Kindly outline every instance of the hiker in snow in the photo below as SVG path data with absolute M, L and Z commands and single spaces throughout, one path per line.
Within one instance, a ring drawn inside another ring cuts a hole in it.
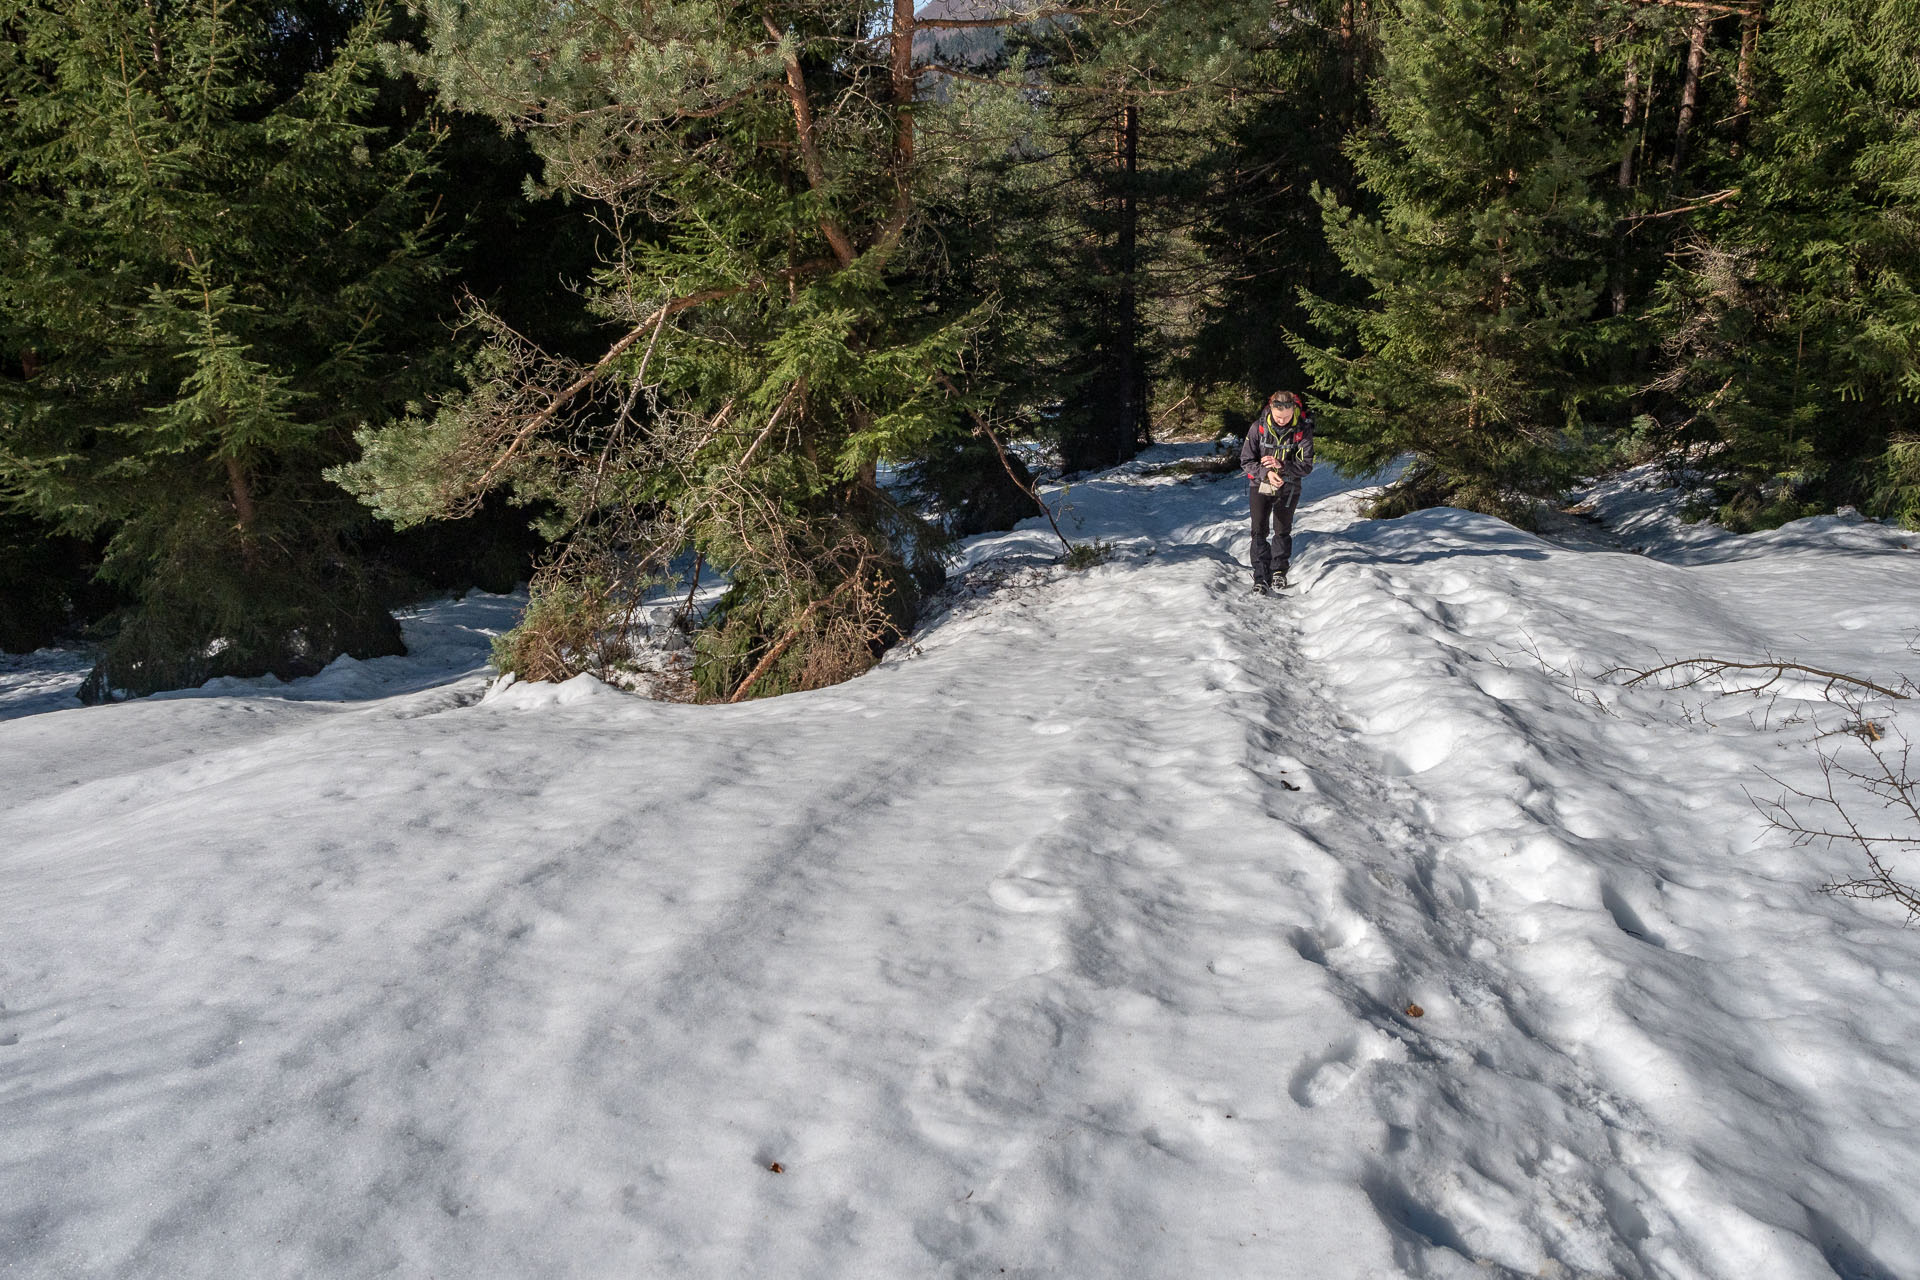
M 1249 482 L 1252 529 L 1251 560 L 1255 589 L 1264 594 L 1276 584 L 1286 587 L 1292 552 L 1292 525 L 1300 499 L 1302 479 L 1313 469 L 1314 420 L 1298 393 L 1277 390 L 1249 429 L 1239 457 Z M 1274 544 L 1271 548 L 1267 533 L 1271 522 Z

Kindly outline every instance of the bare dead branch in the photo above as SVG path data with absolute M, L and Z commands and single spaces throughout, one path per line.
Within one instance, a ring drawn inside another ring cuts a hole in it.
M 1652 7 L 1702 11 L 1723 16 L 1756 12 L 1759 7 L 1758 0 L 1748 3 L 1721 3 L 1714 0 L 1630 0 L 1635 4 Z
M 767 652 L 728 697 L 728 704 L 739 703 L 757 682 L 804 632 L 808 622 L 817 611 L 833 603 L 859 582 L 865 567 L 864 563 L 828 596 L 806 606 L 790 628 Z
M 560 411 L 604 376 L 610 367 L 642 337 L 653 331 L 668 318 L 707 302 L 738 295 L 780 281 L 814 273 L 834 264 L 818 260 L 750 281 L 746 284 L 708 289 L 673 299 L 651 313 L 610 347 L 594 364 L 567 386 L 554 393 L 545 406 L 530 416 L 517 430 L 502 453 L 484 472 L 470 490 L 477 496 L 485 493 L 494 480 L 538 431 L 553 421 Z
M 1890 900 L 1907 910 L 1907 924 L 1920 920 L 1920 888 L 1901 879 L 1890 858 L 1901 853 L 1920 856 L 1920 781 L 1911 776 L 1911 744 L 1904 740 L 1898 753 L 1863 738 L 1864 749 L 1873 764 L 1860 769 L 1842 763 L 1838 753 L 1821 753 L 1823 788 L 1815 793 L 1784 785 L 1779 799 L 1754 801 L 1771 826 L 1789 835 L 1798 844 L 1847 845 L 1861 850 L 1868 867 L 1864 875 L 1821 885 L 1822 893 L 1861 900 Z M 1868 826 L 1857 814 L 1859 802 L 1842 795 L 1847 789 L 1867 800 L 1877 801 L 1891 816 L 1883 826 Z M 1829 814 L 1825 821 L 1805 817 L 1801 812 L 1808 806 Z
M 1007 453 L 997 436 L 981 416 L 969 408 L 963 408 L 974 424 L 976 434 L 983 436 L 994 448 L 1010 481 L 1023 493 L 1029 497 L 1047 518 L 1056 536 L 1061 542 L 1067 555 L 1071 555 L 1076 549 L 1060 529 L 1051 509 L 1040 497 L 1035 489 L 1022 482 L 1014 471 Z M 949 392 L 957 396 L 957 390 L 945 375 L 940 375 L 940 381 Z
M 1665 664 L 1646 670 L 1615 668 L 1605 672 L 1604 676 L 1628 675 L 1625 684 L 1634 686 L 1668 673 L 1690 670 L 1695 673 L 1673 683 L 1670 688 L 1684 688 L 1696 686 L 1709 679 L 1734 671 L 1771 673 L 1767 679 L 1758 684 L 1731 691 L 1735 693 L 1757 693 L 1771 686 L 1790 673 L 1800 673 L 1825 680 L 1827 694 L 1842 685 L 1860 689 L 1899 700 L 1907 700 L 1911 695 L 1862 678 L 1790 661 L 1740 662 L 1711 657 L 1695 657 Z
M 804 376 L 791 385 L 776 407 L 767 424 L 745 452 L 737 465 L 740 470 L 744 471 L 761 444 L 768 438 L 779 422 L 795 396 L 804 393 Z
M 1736 198 L 1741 194 L 1741 188 L 1729 188 L 1713 194 L 1686 205 L 1651 213 L 1629 215 L 1626 220 L 1634 223 L 1687 214 Z
M 940 62 L 926 61 L 915 65 L 922 72 L 931 72 L 958 80 L 1006 89 L 1037 90 L 1053 93 L 1079 93 L 1111 96 L 1115 92 L 1110 86 L 1071 84 L 1005 80 L 970 72 Z M 1210 82 L 1196 82 L 1174 88 L 1164 89 L 1130 88 L 1123 90 L 1120 96 L 1131 99 L 1177 97 L 1208 89 L 1220 88 L 1222 84 Z M 1274 92 L 1258 96 L 1284 96 Z

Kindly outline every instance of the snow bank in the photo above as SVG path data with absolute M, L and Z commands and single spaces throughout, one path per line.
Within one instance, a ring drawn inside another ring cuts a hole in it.
M 1839 514 L 1807 518 L 1758 534 L 1738 535 L 1711 521 L 1688 522 L 1681 517 L 1689 497 L 1682 489 L 1669 485 L 1662 465 L 1647 464 L 1613 475 L 1576 494 L 1578 508 L 1634 549 L 1674 563 L 1702 564 L 1730 558 L 1751 559 L 1787 550 L 1851 550 L 1869 553 L 1920 548 L 1920 535 L 1861 517 L 1853 508 L 1843 508 Z
M 93 663 L 84 655 L 70 650 L 43 649 L 29 654 L 0 654 L 0 720 L 79 705 L 77 694 Z
M 1916 939 L 1893 911 L 1815 892 L 1858 868 L 1848 850 L 1792 846 L 1744 793 L 1817 782 L 1819 736 L 1860 721 L 1920 733 L 1891 703 L 1838 707 L 1802 684 L 1773 699 L 1623 684 L 1603 671 L 1697 654 L 1798 656 L 1873 677 L 1913 672 L 1920 559 L 1900 545 L 1788 531 L 1693 560 L 1567 549 L 1462 511 L 1360 521 L 1355 488 L 1315 475 L 1288 597 L 1246 592 L 1243 483 L 1157 475 L 1149 464 L 1056 491 L 1071 534 L 1114 544 L 1107 563 L 1068 574 L 1042 522 L 969 543 L 947 607 L 876 671 L 842 687 L 732 708 L 654 704 L 587 681 L 485 688 L 479 620 L 433 678 L 367 662 L 322 686 L 256 686 L 19 718 L 0 726 L 0 1045 L 0 1270 L 37 1276 L 1303 1276 L 1885 1277 L 1920 1274 Z

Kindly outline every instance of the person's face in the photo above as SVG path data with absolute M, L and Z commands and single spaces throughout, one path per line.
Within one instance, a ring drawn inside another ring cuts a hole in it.
M 1293 419 L 1295 411 L 1293 405 L 1289 403 L 1283 403 L 1274 407 L 1274 417 L 1277 423 L 1284 425 L 1289 424 Z

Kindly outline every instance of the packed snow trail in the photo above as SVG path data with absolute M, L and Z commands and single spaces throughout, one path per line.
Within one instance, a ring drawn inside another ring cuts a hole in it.
M 1327 476 L 1309 488 L 1292 596 L 1259 600 L 1246 591 L 1243 484 L 1148 477 L 1138 466 L 1069 491 L 1076 535 L 1114 540 L 1114 558 L 1079 575 L 1046 565 L 1039 530 L 974 540 L 968 564 L 1001 588 L 961 602 L 872 674 L 834 689 L 728 709 L 648 704 L 585 681 L 496 692 L 450 639 L 437 686 L 400 667 L 358 663 L 309 682 L 26 717 L 0 725 L 0 1115 L 0 1269 L 24 1276 L 1412 1276 L 1885 1277 L 1920 1274 L 1917 944 L 1889 913 L 1810 892 L 1849 869 L 1846 851 L 1791 849 L 1746 803 L 1759 764 L 1804 780 L 1824 701 L 1745 705 L 1592 683 L 1600 668 L 1692 651 L 1819 653 L 1840 668 L 1883 673 L 1920 625 L 1920 558 L 1888 532 L 1835 524 L 1653 559 L 1567 550 L 1459 511 L 1368 523 Z M 412 623 L 415 636 L 499 625 L 478 596 Z

